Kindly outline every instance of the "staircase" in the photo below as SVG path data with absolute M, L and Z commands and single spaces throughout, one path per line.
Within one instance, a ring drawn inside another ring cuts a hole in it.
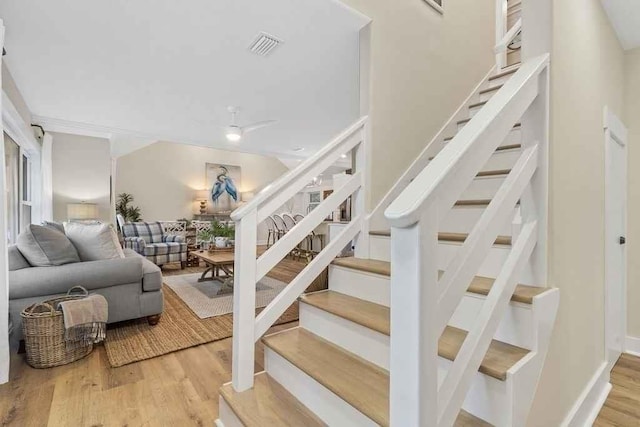
M 546 235 L 545 137 L 531 126 L 545 114 L 548 56 L 526 64 L 489 73 L 373 213 L 365 215 L 362 195 L 368 185 L 365 178 L 367 121 L 364 117 L 315 156 L 256 200 L 233 214 L 239 226 L 235 241 L 256 246 L 253 228 L 267 212 L 346 151 L 353 150 L 356 167 L 352 179 L 330 197 L 256 262 L 254 253 L 236 250 L 236 290 L 234 308 L 234 381 L 221 387 L 219 427 L 283 425 L 288 426 L 329 425 L 333 426 L 404 425 L 509 426 L 525 424 L 545 358 L 559 301 L 559 290 L 545 286 L 544 263 Z M 318 255 L 292 284 L 254 320 L 252 304 L 256 281 L 351 193 L 354 197 L 354 221 Z M 300 326 L 262 337 L 264 333 L 296 297 L 300 305 Z M 328 265 L 329 290 L 300 295 L 312 279 Z M 263 341 L 265 371 L 253 375 L 254 340 Z M 352 238 L 356 257 L 334 258 Z

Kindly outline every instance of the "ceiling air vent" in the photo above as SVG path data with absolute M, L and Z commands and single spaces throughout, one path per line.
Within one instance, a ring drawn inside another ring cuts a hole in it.
M 275 37 L 266 33 L 262 32 L 257 37 L 254 41 L 249 47 L 249 49 L 251 52 L 261 56 L 266 56 L 270 54 L 278 45 L 283 41 Z

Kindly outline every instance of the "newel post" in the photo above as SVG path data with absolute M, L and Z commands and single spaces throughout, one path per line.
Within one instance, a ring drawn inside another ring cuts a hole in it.
M 417 223 L 405 228 L 395 228 L 392 223 L 391 236 L 391 312 L 390 365 L 390 425 L 395 426 L 436 426 L 438 418 L 438 342 L 439 336 L 437 332 L 438 268 L 437 262 L 438 228 L 437 208 L 434 204 L 426 209 Z
M 232 371 L 232 381 L 234 389 L 239 392 L 252 388 L 254 379 L 255 340 L 254 336 L 255 322 L 256 268 L 257 244 L 257 210 L 254 209 L 236 223 L 235 240 L 234 284 L 233 307 L 233 348 Z

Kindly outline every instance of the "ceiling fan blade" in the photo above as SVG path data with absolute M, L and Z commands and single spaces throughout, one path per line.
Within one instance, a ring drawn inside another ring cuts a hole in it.
M 246 132 L 250 132 L 269 125 L 273 124 L 277 122 L 277 120 L 267 120 L 263 121 L 257 122 L 244 126 L 240 127 L 246 134 Z

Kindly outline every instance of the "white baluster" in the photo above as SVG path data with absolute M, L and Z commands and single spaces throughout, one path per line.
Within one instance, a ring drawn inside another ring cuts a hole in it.
M 354 173 L 361 172 L 363 176 L 362 181 L 362 186 L 355 193 L 353 199 L 352 218 L 361 217 L 365 218 L 367 207 L 366 193 L 369 189 L 370 175 L 370 168 L 369 170 L 370 159 L 369 148 L 370 150 L 369 137 L 370 126 L 367 122 L 361 132 L 362 136 L 362 142 L 353 150 L 354 166 Z M 355 250 L 354 255 L 359 258 L 369 258 L 369 222 L 368 218 L 363 221 L 363 226 L 361 231 L 354 241 Z

